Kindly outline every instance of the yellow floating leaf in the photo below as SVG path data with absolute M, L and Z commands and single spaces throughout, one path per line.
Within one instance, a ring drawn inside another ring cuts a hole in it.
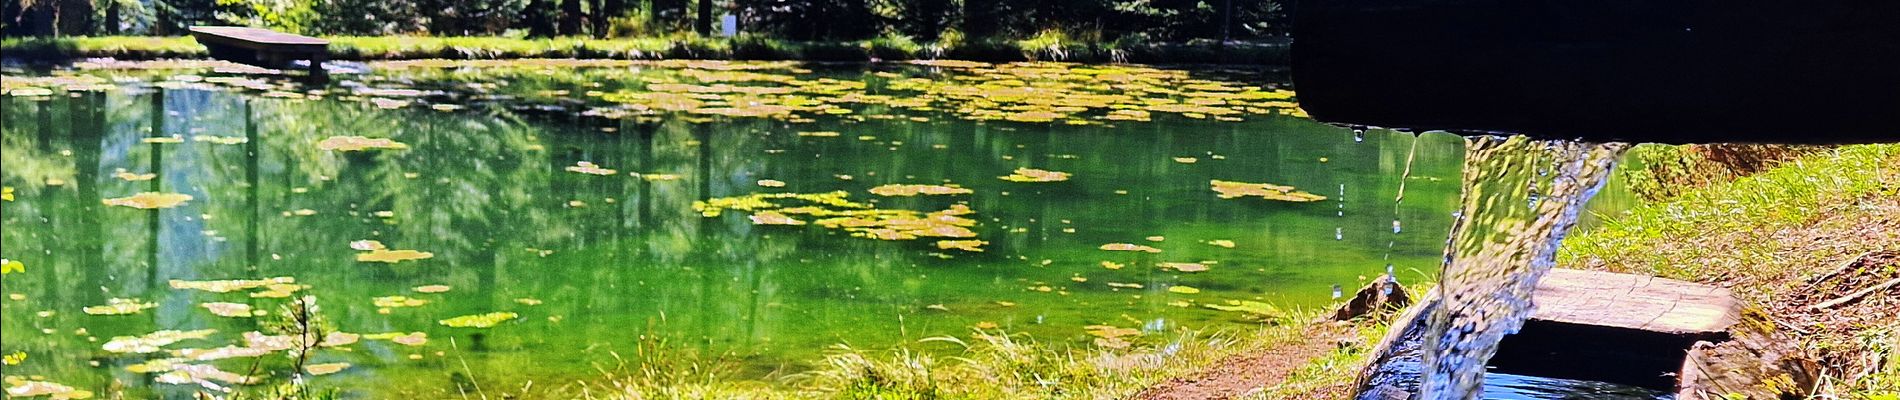
M 375 340 L 388 340 L 395 343 L 410 346 L 419 346 L 427 343 L 428 340 L 426 332 L 413 332 L 405 334 L 400 332 L 390 332 L 388 333 L 369 334 L 362 336 L 366 339 Z
M 20 398 L 46 396 L 54 400 L 69 400 L 88 399 L 93 397 L 93 393 L 50 381 L 38 380 L 18 379 L 13 376 L 8 376 L 7 384 L 6 393 L 9 397 Z
M 124 336 L 114 337 L 102 346 L 103 350 L 115 353 L 151 353 L 159 351 L 161 347 L 185 340 L 198 339 L 203 339 L 216 332 L 214 329 L 188 331 L 168 330 L 157 331 L 141 336 Z
M 475 328 L 488 328 L 510 320 L 516 319 L 518 315 L 511 312 L 494 312 L 492 313 L 460 316 L 438 321 L 441 325 L 452 327 Z
M 888 184 L 875 187 L 868 190 L 870 193 L 882 196 L 897 196 L 906 197 L 920 195 L 948 195 L 971 194 L 972 190 L 955 186 L 939 185 L 905 184 Z
M 635 176 L 648 181 L 675 181 L 681 179 L 681 176 L 676 174 L 648 173 L 633 173 Z
M 750 220 L 757 225 L 805 225 L 806 222 L 790 217 L 780 212 L 767 210 L 756 212 L 749 216 Z
M 450 291 L 452 287 L 445 285 L 426 285 L 424 286 L 419 286 L 412 289 L 415 291 L 421 293 L 441 293 Z
M 413 250 L 390 250 L 378 249 L 364 253 L 360 253 L 356 256 L 356 260 L 360 262 L 380 262 L 393 264 L 404 261 L 427 259 L 433 257 L 433 253 Z
M 1275 185 L 1267 183 L 1251 183 L 1215 180 L 1210 181 L 1213 191 L 1218 192 L 1218 197 L 1225 199 L 1253 196 L 1271 200 L 1294 202 L 1310 202 L 1323 200 L 1327 197 L 1296 190 L 1290 186 Z
M 428 304 L 429 300 L 411 298 L 404 296 L 385 296 L 372 298 L 374 306 L 388 308 L 416 307 Z
M 1236 243 L 1231 240 L 1213 240 L 1208 242 L 1208 244 L 1215 246 L 1226 248 L 1236 248 Z
M 0 358 L 0 364 L 7 365 L 19 365 L 27 359 L 28 356 L 25 352 L 17 351 Z
M 274 285 L 286 285 L 295 283 L 295 279 L 290 277 L 277 277 L 255 280 L 234 280 L 194 281 L 172 280 L 168 284 L 175 289 L 182 289 L 197 290 L 216 293 L 225 293 L 243 290 L 247 290 Z
M 1149 246 L 1125 243 L 1112 243 L 1101 245 L 1098 249 L 1110 251 L 1129 251 L 1153 253 L 1158 253 L 1162 252 L 1160 249 Z
M 1018 168 L 1010 175 L 999 177 L 1004 180 L 1015 182 L 1048 182 L 1065 181 L 1070 178 L 1070 173 L 1027 168 Z
M 17 260 L 0 259 L 0 275 L 3 275 L 18 272 L 25 272 L 25 267 L 23 263 Z
M 954 249 L 972 252 L 984 252 L 983 246 L 989 244 L 989 242 L 980 240 L 940 240 L 935 243 L 939 249 Z
M 992 329 L 996 329 L 1000 326 L 997 323 L 989 321 L 978 321 L 973 327 L 976 329 L 981 329 L 985 330 Z
M 1143 288 L 1143 285 L 1135 283 L 1130 283 L 1110 282 L 1106 284 L 1111 288 L 1124 289 L 1139 289 Z
M 542 300 L 531 298 L 517 298 L 513 300 L 517 303 L 529 306 L 535 306 L 543 304 Z
M 384 244 L 379 241 L 373 240 L 358 240 L 350 242 L 349 246 L 354 250 L 365 251 L 383 250 L 388 248 Z
M 155 179 L 158 175 L 151 173 L 145 173 L 143 174 L 133 173 L 122 169 L 117 171 L 113 175 L 114 177 L 125 181 L 145 181 Z
M 1203 264 L 1197 263 L 1163 262 L 1159 264 L 1160 268 L 1190 273 L 1207 271 L 1209 267 Z
M 174 135 L 173 136 L 159 137 L 150 137 L 142 138 L 140 142 L 151 144 L 171 144 L 182 143 L 184 140 L 182 136 Z
M 1124 268 L 1126 264 L 1117 263 L 1110 261 L 1101 261 L 1100 264 L 1104 268 L 1112 270 L 1118 270 Z
M 587 174 L 604 176 L 617 174 L 617 170 L 608 169 L 587 161 L 580 161 L 574 166 L 569 166 L 565 168 L 566 171 Z
M 1195 287 L 1183 286 L 1178 285 L 1176 286 L 1172 286 L 1168 288 L 1168 292 L 1183 294 L 1193 294 L 1200 293 L 1200 289 L 1194 288 Z
M 1178 163 L 1187 164 L 1193 164 L 1198 162 L 1198 158 L 1194 157 L 1173 157 L 1173 160 Z
M 370 138 L 359 136 L 334 136 L 319 141 L 317 145 L 319 149 L 337 151 L 360 151 L 374 149 L 398 150 L 407 149 L 408 145 L 385 138 Z
M 230 145 L 240 144 L 248 142 L 248 138 L 235 136 L 194 135 L 193 141 L 211 143 L 215 144 Z
M 226 317 L 232 317 L 236 318 L 252 316 L 252 308 L 249 304 L 239 303 L 217 302 L 201 303 L 199 305 L 215 315 Z
M 110 298 L 107 305 L 91 306 L 85 307 L 82 309 L 85 313 L 93 315 L 125 315 L 138 313 L 144 310 L 157 307 L 155 303 L 143 302 L 136 299 Z
M 173 193 L 142 192 L 128 197 L 104 199 L 103 204 L 111 206 L 118 206 L 145 209 L 160 209 L 176 207 L 192 199 L 191 195 Z
M 351 366 L 351 364 L 342 362 L 334 363 L 312 364 L 305 366 L 305 370 L 312 375 L 327 375 L 339 372 Z
M 782 181 L 767 179 L 763 179 L 756 182 L 758 186 L 775 188 L 782 187 L 786 186 L 786 183 Z

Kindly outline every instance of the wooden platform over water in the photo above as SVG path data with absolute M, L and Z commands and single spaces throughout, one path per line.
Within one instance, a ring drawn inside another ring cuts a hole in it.
M 316 76 L 323 73 L 321 65 L 329 56 L 327 48 L 329 41 L 317 38 L 257 28 L 224 26 L 199 26 L 189 28 L 194 38 L 208 49 L 213 58 L 271 68 L 284 68 L 293 60 L 309 60 L 311 73 Z
M 1581 325 L 1611 327 L 1644 331 L 1693 336 L 1724 332 L 1740 320 L 1740 304 L 1729 289 L 1707 285 L 1655 277 L 1592 271 L 1556 269 L 1547 273 L 1539 283 L 1534 295 L 1534 301 L 1538 308 L 1533 315 L 1534 320 Z

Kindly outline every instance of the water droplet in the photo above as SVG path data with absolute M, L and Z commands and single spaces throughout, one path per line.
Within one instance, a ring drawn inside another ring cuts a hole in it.
M 1355 143 L 1362 143 L 1365 139 L 1365 129 L 1354 128 L 1354 139 Z
M 1402 232 L 1402 225 L 1400 219 L 1394 219 L 1392 222 L 1392 231 L 1394 234 L 1398 234 Z
M 1337 240 L 1343 240 L 1343 227 L 1336 227 L 1335 238 Z

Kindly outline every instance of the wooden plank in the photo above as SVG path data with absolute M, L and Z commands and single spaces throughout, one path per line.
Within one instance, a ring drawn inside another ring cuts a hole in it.
M 258 28 L 221 26 L 198 26 L 189 28 L 192 33 L 244 42 L 265 45 L 300 46 L 314 45 L 327 46 L 329 41 L 317 38 Z
M 1532 319 L 1585 325 L 1606 326 L 1683 335 L 1721 334 L 1740 320 L 1740 304 L 1727 288 L 1654 277 L 1593 271 L 1553 269 L 1539 283 L 1533 298 L 1537 306 Z

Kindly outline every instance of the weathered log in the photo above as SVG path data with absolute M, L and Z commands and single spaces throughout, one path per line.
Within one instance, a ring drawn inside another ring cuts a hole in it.
M 1807 399 L 1819 375 L 1820 368 L 1800 348 L 1794 341 L 1778 331 L 1765 313 L 1752 309 L 1744 312 L 1743 321 L 1730 329 L 1731 340 L 1719 343 L 1705 341 L 1696 343 L 1690 350 L 1679 375 L 1678 400 L 1719 400 L 1738 395 L 1748 399 Z

